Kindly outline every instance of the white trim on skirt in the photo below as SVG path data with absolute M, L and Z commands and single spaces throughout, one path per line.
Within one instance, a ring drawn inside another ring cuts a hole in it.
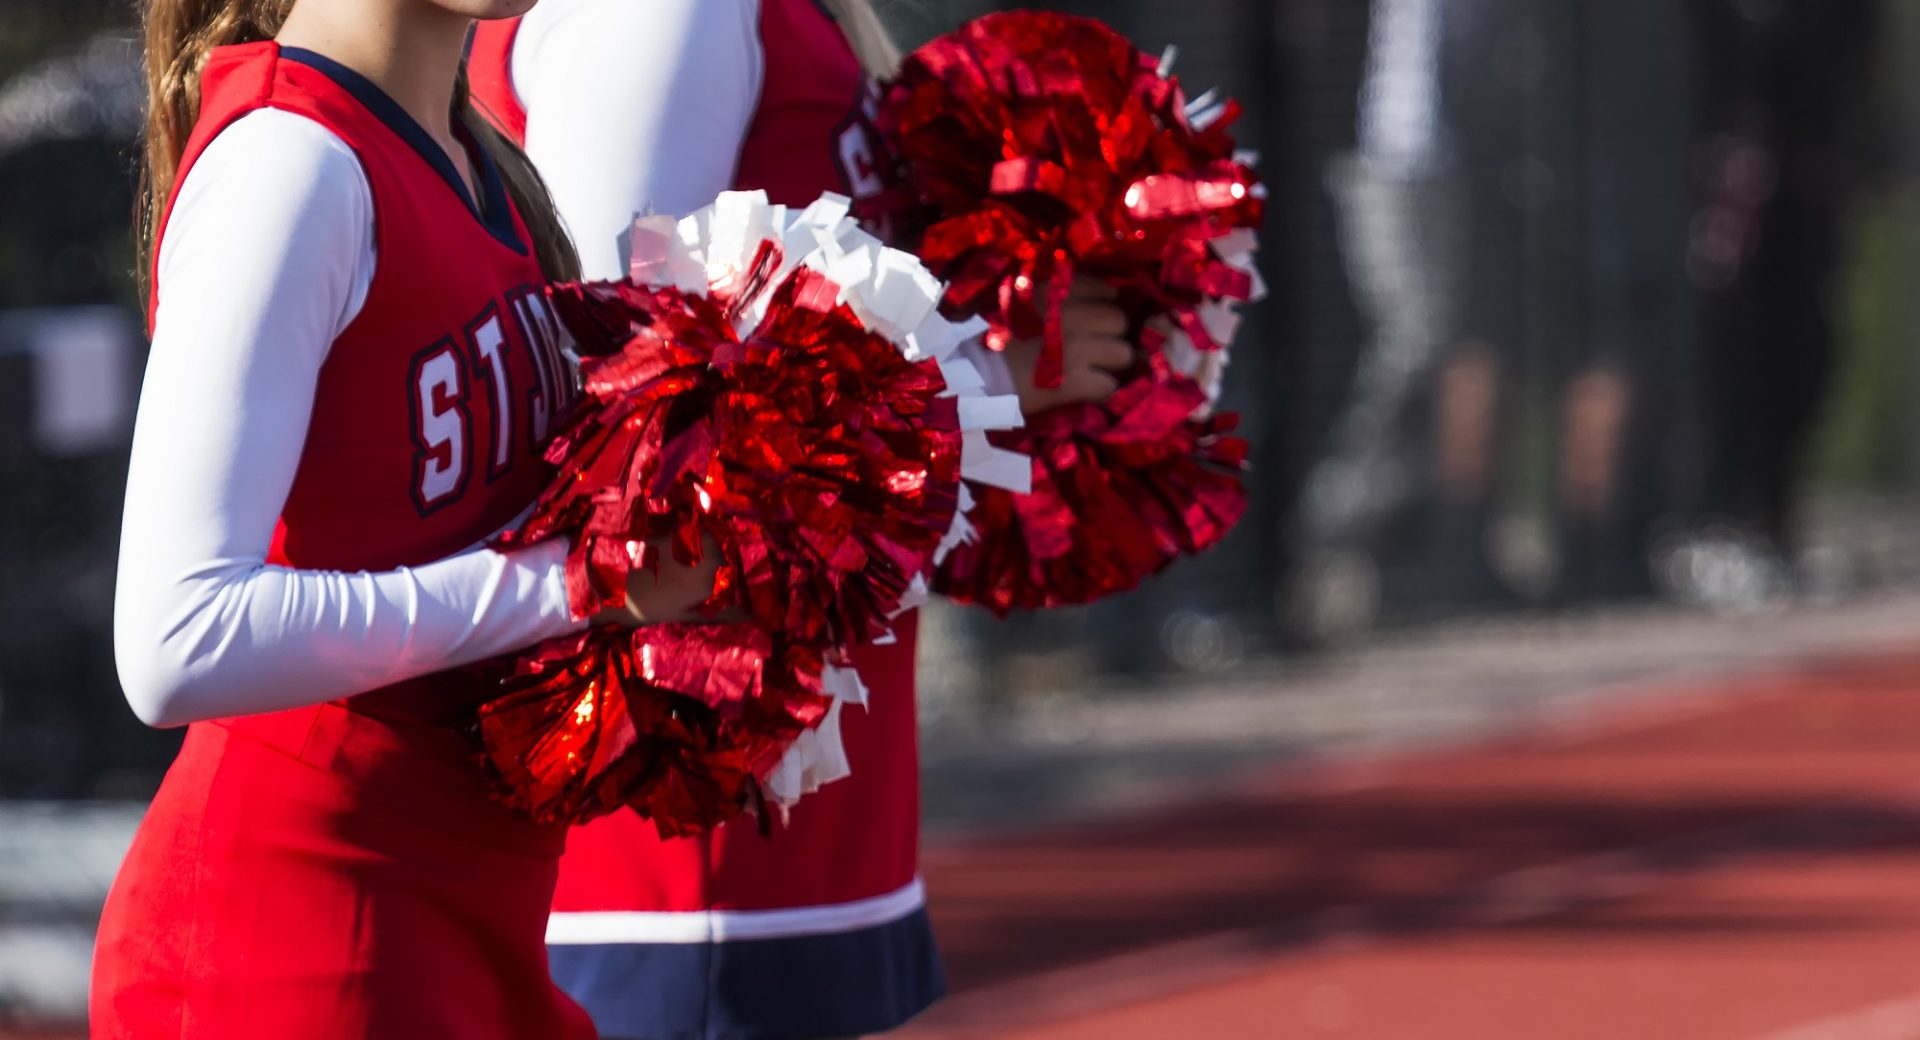
M 850 932 L 890 924 L 920 910 L 925 904 L 924 882 L 919 877 L 892 893 L 847 903 L 771 910 L 553 912 L 549 919 L 545 941 L 551 945 L 688 944 L 772 939 Z

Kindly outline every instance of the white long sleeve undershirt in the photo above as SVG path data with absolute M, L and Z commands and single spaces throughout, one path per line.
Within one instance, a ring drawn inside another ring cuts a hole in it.
M 136 425 L 126 503 L 115 608 L 115 651 L 126 697 L 141 719 L 158 727 L 313 705 L 517 649 L 579 628 L 568 612 L 560 542 L 504 553 L 478 548 L 419 567 L 352 573 L 289 569 L 264 562 L 305 443 L 318 375 L 330 345 L 361 310 L 375 269 L 372 192 L 356 157 L 338 136 L 300 115 L 264 109 L 244 117 L 222 132 L 191 168 L 172 211 L 159 260 L 160 307 Z
M 734 184 L 740 152 L 756 114 L 764 84 L 765 52 L 760 33 L 758 0 L 542 0 L 522 21 L 510 58 L 512 85 L 527 113 L 526 145 L 578 247 L 586 278 L 612 279 L 627 275 L 627 234 L 637 213 L 687 214 L 706 205 Z M 962 348 L 995 394 L 1012 394 L 1014 385 L 1005 358 L 976 340 Z
M 758 0 L 545 0 L 526 15 L 515 38 L 511 67 L 513 85 L 527 111 L 526 151 L 543 176 L 580 251 L 584 272 L 588 278 L 616 278 L 626 275 L 626 234 L 636 213 L 687 214 L 708 204 L 733 185 L 740 151 L 759 104 L 764 71 Z

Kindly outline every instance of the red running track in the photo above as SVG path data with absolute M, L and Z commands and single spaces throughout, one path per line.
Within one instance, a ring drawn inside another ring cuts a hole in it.
M 929 850 L 928 883 L 956 994 L 899 1040 L 1292 1040 L 1920 1040 L 1920 655 L 1817 663 L 1790 672 L 1658 692 L 1469 747 L 1293 769 L 1257 778 L 1211 801 L 1134 817 Z
M 900 1039 L 1091 1040 L 1332 1037 L 1396 1040 L 1915 1040 L 1920 1024 L 1920 655 L 1834 662 L 1647 697 L 1469 748 L 1275 774 L 1218 799 L 1136 818 L 931 850 L 927 880 L 956 995 Z

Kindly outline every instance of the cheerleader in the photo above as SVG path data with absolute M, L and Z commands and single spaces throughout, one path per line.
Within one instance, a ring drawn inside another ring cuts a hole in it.
M 486 692 L 485 684 L 447 670 L 582 628 L 568 610 L 561 543 L 505 553 L 475 547 L 527 507 L 551 476 L 538 451 L 573 389 L 542 282 L 573 275 L 577 262 L 539 182 L 521 154 L 470 110 L 461 57 L 473 18 L 523 14 L 528 0 L 154 0 L 147 12 L 146 56 L 151 86 L 147 220 L 152 348 L 132 452 L 116 607 L 117 661 L 132 708 L 153 726 L 188 726 L 184 746 L 148 812 L 108 899 L 98 936 L 90 1002 L 95 1038 L 512 1040 L 593 1037 L 592 1022 L 550 982 L 542 940 L 563 834 L 497 808 L 460 720 Z M 708 593 L 711 574 L 690 569 L 636 582 L 634 604 L 606 620 L 677 619 Z
M 555 979 L 591 1012 L 604 1035 L 641 1040 L 841 1037 L 888 1030 L 940 998 L 944 985 L 917 870 L 919 782 L 914 713 L 914 618 L 908 616 L 891 645 L 856 648 L 854 661 L 872 690 L 870 711 L 850 713 L 842 726 L 853 775 L 807 798 L 767 837 L 750 826 L 726 826 L 708 838 L 664 840 L 633 814 L 615 814 L 572 832 L 547 933 Z M 482 24 L 469 57 L 477 101 L 505 132 L 524 141 L 578 244 L 587 277 L 616 278 L 626 274 L 625 232 L 637 212 L 690 213 L 727 189 L 765 189 L 776 203 L 804 205 L 828 190 L 858 197 L 878 192 L 876 138 L 868 122 L 866 75 L 891 72 L 900 57 L 864 0 L 549 0 L 522 20 Z M 1105 398 L 1133 356 L 1124 316 L 1098 286 L 1085 285 L 1067 309 L 1067 377 L 1056 390 L 1033 387 L 1034 342 L 979 358 L 997 392 L 1018 391 L 1028 413 L 1062 403 Z

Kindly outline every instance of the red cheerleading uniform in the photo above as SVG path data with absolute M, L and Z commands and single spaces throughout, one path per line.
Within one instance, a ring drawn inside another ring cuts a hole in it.
M 842 726 L 852 775 L 804 798 L 766 838 L 750 824 L 726 826 L 703 838 L 661 839 L 648 821 L 620 812 L 571 831 L 562 864 L 548 939 L 555 979 L 586 1007 L 607 1037 L 689 1040 L 849 1036 L 883 1031 L 903 1023 L 943 995 L 945 985 L 918 875 L 919 783 L 914 696 L 915 617 L 900 622 L 897 644 L 856 649 L 854 661 L 871 691 L 869 710 L 848 710 Z M 774 203 L 803 207 L 829 190 L 859 197 L 874 190 L 867 80 L 841 29 L 814 0 L 761 0 L 760 31 L 765 65 L 759 104 L 739 153 L 734 188 L 766 190 Z M 468 57 L 476 104 L 509 134 L 523 141 L 528 115 L 511 81 L 516 21 L 481 23 Z
M 542 938 L 564 832 L 521 819 L 492 801 L 473 747 L 456 722 L 484 692 L 472 678 L 447 672 L 316 707 L 192 725 L 110 893 L 97 940 L 91 1015 L 95 1038 L 494 1040 L 593 1038 L 588 1017 L 550 982 Z M 215 50 L 203 76 L 200 116 L 180 165 L 177 185 L 216 136 L 247 113 L 271 107 L 316 121 L 355 152 L 373 195 L 378 263 L 362 309 L 328 351 L 315 393 L 307 441 L 273 539 L 272 564 L 324 570 L 382 570 L 428 563 L 472 546 L 514 518 L 551 477 L 538 455 L 549 419 L 572 391 L 526 227 L 512 207 L 498 172 L 473 148 L 481 199 L 474 203 L 448 158 L 401 108 L 360 76 L 317 54 L 264 42 Z

